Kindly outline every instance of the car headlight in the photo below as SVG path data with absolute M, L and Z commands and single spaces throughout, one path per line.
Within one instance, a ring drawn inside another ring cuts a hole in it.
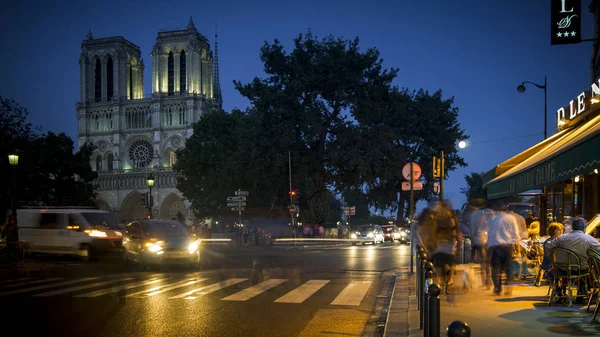
M 353 232 L 350 236 L 351 239 L 356 239 L 357 237 L 358 236 L 354 233 Z
M 188 247 L 188 252 L 191 254 L 195 253 L 198 249 L 199 243 L 198 241 L 193 241 L 195 242 L 190 243 Z
M 374 234 L 372 233 L 368 233 L 367 236 L 369 238 L 373 238 L 374 236 Z
M 85 232 L 91 237 L 107 237 L 107 234 L 105 232 L 96 230 L 86 230 L 83 232 Z
M 401 232 L 401 236 L 405 236 L 408 234 L 405 232 Z
M 159 244 L 150 242 L 147 242 L 145 245 L 147 249 L 151 252 L 155 253 L 161 251 L 162 249 L 162 248 Z

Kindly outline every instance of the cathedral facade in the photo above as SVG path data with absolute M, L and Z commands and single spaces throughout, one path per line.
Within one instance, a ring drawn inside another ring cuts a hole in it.
M 186 140 L 193 133 L 192 124 L 199 120 L 209 103 L 220 105 L 221 101 L 218 70 L 218 52 L 215 33 L 215 54 L 211 49 L 208 39 L 198 32 L 191 18 L 185 29 L 159 32 L 152 53 L 152 95 L 145 95 L 143 82 L 144 66 L 139 47 L 121 36 L 94 39 L 90 31 L 81 46 L 80 67 L 80 101 L 76 103 L 78 126 L 78 147 L 89 141 L 97 146 L 91 158 L 91 166 L 98 174 L 97 189 L 100 208 L 114 212 L 122 223 L 146 216 L 146 200 L 152 200 L 152 213 L 155 218 L 168 219 L 184 217 L 187 221 L 192 220 L 189 204 L 176 188 L 176 176 L 172 168 L 177 159 L 176 150 L 185 146 Z M 144 194 L 150 191 L 146 180 L 151 174 L 155 182 L 151 190 L 152 198 L 146 198 Z

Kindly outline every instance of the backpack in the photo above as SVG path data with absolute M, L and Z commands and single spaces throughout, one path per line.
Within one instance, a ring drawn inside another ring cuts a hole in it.
M 451 241 L 456 238 L 457 222 L 453 212 L 448 209 L 442 209 L 438 211 L 437 210 L 434 219 L 434 225 L 436 233 L 437 240 L 442 241 Z

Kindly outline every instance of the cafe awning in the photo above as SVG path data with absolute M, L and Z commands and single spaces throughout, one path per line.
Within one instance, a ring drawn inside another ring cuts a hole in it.
M 562 131 L 542 142 L 512 158 L 523 157 L 526 152 L 530 155 L 484 185 L 487 189 L 488 199 L 495 199 L 509 196 L 529 190 L 538 189 L 559 182 L 564 181 L 574 176 L 591 172 L 595 169 L 600 168 L 600 114 L 580 126 L 572 129 Z M 535 147 L 539 151 L 532 151 Z

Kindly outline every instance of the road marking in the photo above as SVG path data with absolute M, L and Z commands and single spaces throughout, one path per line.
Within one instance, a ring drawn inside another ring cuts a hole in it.
M 344 288 L 344 289 L 331 303 L 331 305 L 340 305 L 359 306 L 366 294 L 372 283 L 372 281 L 354 281 Z
M 362 336 L 366 324 L 370 314 L 357 309 L 339 308 L 334 309 L 319 309 L 298 336 L 299 337 L 330 336 Z
M 9 279 L 2 282 L 2 284 L 12 283 L 15 282 L 20 282 L 35 279 L 32 277 L 22 277 L 24 278 L 13 279 Z
M 282 303 L 302 303 L 311 296 L 328 283 L 331 281 L 329 280 L 310 280 L 276 300 L 275 302 Z
M 73 284 L 81 282 L 91 281 L 99 279 L 98 277 L 87 277 L 89 278 L 84 278 L 75 280 L 62 282 L 53 284 L 40 286 L 16 290 L 5 292 L 0 293 L 0 296 L 12 295 L 17 294 L 40 290 L 56 287 L 61 286 Z
M 48 278 L 50 279 L 46 279 L 34 281 L 30 281 L 13 284 L 5 286 L 3 286 L 4 289 L 17 287 L 22 286 L 26 286 L 43 283 L 51 282 L 65 279 L 63 278 Z
M 287 281 L 287 279 L 270 279 L 253 286 L 245 289 L 241 291 L 224 298 L 221 300 L 236 301 L 245 301 L 254 297 L 270 289 L 275 287 L 280 284 Z
M 248 280 L 248 278 L 232 278 L 230 279 L 213 284 L 204 287 L 198 288 L 176 296 L 171 297 L 168 299 L 178 299 L 183 298 L 189 300 L 193 300 L 199 297 L 215 292 L 219 290 L 242 282 Z
M 105 281 L 79 286 L 47 292 L 34 295 L 32 296 L 39 297 L 46 297 L 63 294 L 77 291 L 91 288 L 103 286 L 107 284 L 118 282 L 128 281 L 134 279 L 129 277 L 130 278 L 120 278 L 118 279 Z
M 156 283 L 166 279 L 152 279 L 144 281 L 135 283 L 131 283 L 119 286 L 112 287 L 107 289 L 103 289 L 96 291 L 75 296 L 73 297 L 96 297 L 108 294 L 117 292 L 122 290 L 126 290 L 139 287 Z
M 134 293 L 124 296 L 125 297 L 134 297 L 141 298 L 154 296 L 161 293 L 180 288 L 192 285 L 202 281 L 207 280 L 207 278 L 200 278 L 196 279 L 193 278 L 174 283 L 170 286 L 166 285 L 160 285 L 153 288 Z

